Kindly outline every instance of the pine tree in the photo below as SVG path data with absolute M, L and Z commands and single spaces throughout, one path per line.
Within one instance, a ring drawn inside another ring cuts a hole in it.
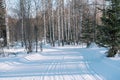
M 94 18 L 96 18 L 96 16 L 93 15 L 96 14 L 95 10 L 93 11 L 94 13 L 91 13 L 91 9 L 89 8 L 90 7 L 90 5 L 84 7 L 84 12 L 83 12 L 82 31 L 81 32 L 82 32 L 82 42 L 86 43 L 88 45 L 86 46 L 88 48 L 90 47 L 91 43 L 95 42 L 95 39 L 94 39 L 95 25 L 94 24 L 95 24 L 95 21 Z M 95 9 L 96 9 L 96 8 Z
M 91 20 L 90 15 L 87 15 L 89 16 L 85 16 L 87 17 L 83 19 L 83 24 L 82 33 L 82 37 L 83 43 L 84 41 L 87 45 L 87 48 L 89 48 L 89 47 L 93 41 L 94 39 L 93 40 L 94 36 L 93 38 L 94 31 L 92 18 Z
M 119 51 L 120 45 L 120 0 L 106 0 L 110 2 L 108 3 L 111 5 L 107 6 L 107 8 L 102 10 L 103 12 L 103 16 L 101 18 L 102 21 L 102 25 L 100 25 L 98 26 L 98 30 L 99 32 L 97 36 L 98 36 L 98 43 L 101 47 L 102 46 L 109 48 L 109 52 L 108 50 L 107 54 L 108 52 L 107 57 L 114 57 L 117 53 Z

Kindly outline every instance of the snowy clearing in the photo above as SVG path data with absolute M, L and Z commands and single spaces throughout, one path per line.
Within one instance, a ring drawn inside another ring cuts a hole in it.
M 20 50 L 19 48 L 14 50 L 13 52 L 18 51 L 19 54 L 14 57 L 1 58 L 0 61 L 0 80 L 119 80 L 120 78 L 120 59 L 106 58 L 104 54 L 103 53 L 107 50 L 104 48 L 98 48 L 97 46 L 92 48 L 81 48 L 81 46 L 65 46 L 65 47 L 45 48 L 43 52 L 28 54 L 30 55 L 23 55 L 23 49 Z M 20 54 L 21 51 L 21 56 L 19 56 Z

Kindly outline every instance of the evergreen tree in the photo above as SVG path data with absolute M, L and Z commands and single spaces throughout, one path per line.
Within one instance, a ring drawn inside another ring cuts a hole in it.
M 93 20 L 92 18 L 90 18 L 90 15 L 86 16 L 86 18 L 84 18 L 82 26 L 83 25 L 83 28 L 82 28 L 82 41 L 87 44 L 87 48 L 89 48 L 90 45 L 90 46 L 94 39 L 93 38 L 94 38 L 93 35 L 94 35 Z M 92 15 L 91 16 L 92 16 Z
M 107 54 L 108 52 L 107 57 L 114 57 L 117 53 L 119 51 L 120 45 L 120 0 L 106 0 L 110 2 L 108 3 L 111 5 L 107 6 L 107 8 L 102 10 L 103 12 L 103 16 L 101 17 L 102 23 L 103 24 L 98 26 L 98 32 L 99 30 L 97 37 L 98 37 L 98 41 L 97 41 L 100 46 L 103 46 L 109 48 L 109 52 L 108 50 Z

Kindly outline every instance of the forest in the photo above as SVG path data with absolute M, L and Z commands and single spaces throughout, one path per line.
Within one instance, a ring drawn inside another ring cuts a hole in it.
M 57 45 L 57 46 L 72 45 L 79 45 L 82 43 L 86 43 L 87 47 L 89 47 L 91 43 L 95 43 L 99 45 L 100 46 L 109 48 L 108 54 L 107 56 L 112 58 L 115 54 L 119 53 L 119 44 L 120 40 L 119 36 L 120 32 L 119 27 L 120 23 L 119 18 L 120 9 L 119 5 L 120 1 L 118 0 L 67 0 L 17 0 L 13 1 L 11 0 L 7 0 L 5 1 L 6 7 L 5 6 L 6 11 L 6 15 L 5 19 L 6 23 L 6 32 L 7 36 L 6 41 L 8 46 L 12 45 L 15 42 L 21 42 L 22 46 L 29 52 L 32 52 L 32 48 L 35 47 L 37 53 L 38 49 L 39 44 L 40 45 L 42 49 L 42 44 L 50 43 L 53 47 Z
M 101 13 L 97 14 L 97 7 L 100 6 L 104 6 L 96 1 L 91 3 L 87 0 L 66 0 L 68 1 L 62 0 L 35 0 L 31 1 L 27 0 L 19 0 L 15 3 L 17 4 L 14 9 L 13 11 L 14 15 L 10 16 L 9 17 L 9 23 L 8 23 L 10 27 L 10 41 L 20 41 L 24 44 L 22 45 L 26 45 L 26 48 L 31 47 L 32 49 L 32 42 L 36 42 L 36 45 L 38 45 L 38 41 L 42 41 L 43 39 L 46 43 L 47 42 L 51 43 L 52 46 L 55 46 L 55 42 L 57 41 L 59 46 L 64 46 L 64 44 L 79 44 L 79 42 L 84 42 L 89 44 L 95 40 L 95 38 L 96 30 L 95 30 L 97 23 L 100 20 L 96 18 L 100 16 Z

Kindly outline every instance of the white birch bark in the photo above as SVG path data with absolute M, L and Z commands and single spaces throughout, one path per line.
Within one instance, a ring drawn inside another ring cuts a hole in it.
M 58 0 L 57 4 L 58 4 L 57 17 L 58 15 L 58 46 L 60 46 L 60 10 L 59 12 L 60 3 L 59 2 L 61 1 Z
M 8 19 L 7 12 L 5 12 L 5 21 L 6 29 L 6 33 L 7 45 L 8 49 L 9 48 L 10 42 L 10 35 L 8 23 Z M 7 8 L 5 0 L 4 1 L 6 11 L 8 11 Z
M 52 32 L 53 30 L 52 34 L 53 32 L 52 36 L 53 34 L 52 41 L 53 39 L 52 43 L 54 47 L 55 46 L 54 42 L 55 40 L 54 27 L 54 11 L 53 13 L 54 9 L 54 3 L 52 6 Z
M 45 12 L 46 8 L 46 4 L 45 1 L 47 0 L 43 0 L 43 4 L 44 12 L 44 44 L 46 44 L 46 17 Z

